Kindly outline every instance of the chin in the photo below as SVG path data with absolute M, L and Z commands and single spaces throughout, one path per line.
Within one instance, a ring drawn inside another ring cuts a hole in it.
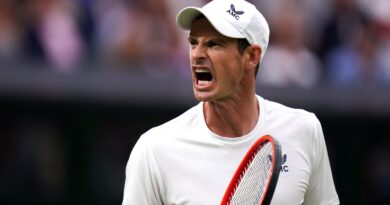
M 195 99 L 199 101 L 204 102 L 209 101 L 211 99 L 210 96 L 207 96 L 203 94 L 195 92 L 194 95 Z
M 195 99 L 199 101 L 203 102 L 207 101 L 207 98 L 202 97 L 195 94 Z

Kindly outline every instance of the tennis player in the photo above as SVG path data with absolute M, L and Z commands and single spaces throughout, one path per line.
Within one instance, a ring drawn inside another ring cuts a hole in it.
M 267 100 L 256 94 L 255 89 L 256 76 L 259 64 L 264 56 L 269 40 L 269 27 L 261 13 L 251 4 L 243 0 L 213 0 L 201 8 L 187 7 L 177 15 L 177 24 L 181 29 L 189 30 L 190 58 L 194 94 L 199 103 L 178 117 L 160 126 L 153 128 L 142 135 L 131 152 L 126 171 L 126 180 L 124 190 L 123 205 L 216 205 L 220 203 L 231 178 L 245 153 L 255 140 L 267 133 L 278 139 L 282 146 L 283 156 L 279 179 L 271 205 L 296 205 L 300 204 L 319 205 L 333 205 L 339 203 L 333 180 L 325 141 L 320 123 L 314 114 L 300 109 L 295 109 Z

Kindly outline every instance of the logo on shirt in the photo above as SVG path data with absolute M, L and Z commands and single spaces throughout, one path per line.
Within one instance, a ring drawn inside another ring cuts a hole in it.
M 244 14 L 244 11 L 240 11 L 236 10 L 235 6 L 232 4 L 230 5 L 230 9 L 226 11 L 228 13 L 232 16 L 237 20 L 239 20 L 240 16 L 240 15 Z
M 287 158 L 287 154 L 283 154 L 285 155 L 282 155 L 282 159 L 281 163 L 280 172 L 289 172 L 289 168 L 287 164 L 286 166 Z M 270 155 L 268 155 L 269 161 L 272 161 L 272 156 Z

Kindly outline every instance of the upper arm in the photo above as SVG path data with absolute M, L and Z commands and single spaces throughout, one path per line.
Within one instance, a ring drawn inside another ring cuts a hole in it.
M 333 180 L 329 159 L 325 141 L 321 125 L 317 118 L 312 123 L 314 123 L 312 135 L 313 139 L 313 152 L 311 176 L 310 177 L 308 189 L 305 195 L 304 204 L 315 204 L 322 205 L 339 204 L 338 196 L 336 192 Z
M 135 204 L 144 205 L 154 204 L 158 205 L 163 204 L 161 195 L 161 191 L 160 187 L 161 181 L 159 177 L 158 168 L 152 153 L 149 149 L 146 142 L 141 138 L 134 147 L 130 155 L 126 168 L 126 178 L 125 183 L 123 200 L 122 205 L 131 205 Z

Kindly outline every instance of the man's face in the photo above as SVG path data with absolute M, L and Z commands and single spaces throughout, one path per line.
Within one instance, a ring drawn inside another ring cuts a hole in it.
M 244 80 L 244 73 L 242 56 L 238 51 L 236 39 L 226 37 L 217 32 L 208 21 L 206 18 L 201 18 L 194 21 L 191 30 L 189 38 L 190 48 L 190 58 L 192 73 L 193 86 L 195 98 L 201 101 L 213 101 L 224 100 L 236 97 L 239 97 L 239 93 L 244 91 L 242 80 Z

